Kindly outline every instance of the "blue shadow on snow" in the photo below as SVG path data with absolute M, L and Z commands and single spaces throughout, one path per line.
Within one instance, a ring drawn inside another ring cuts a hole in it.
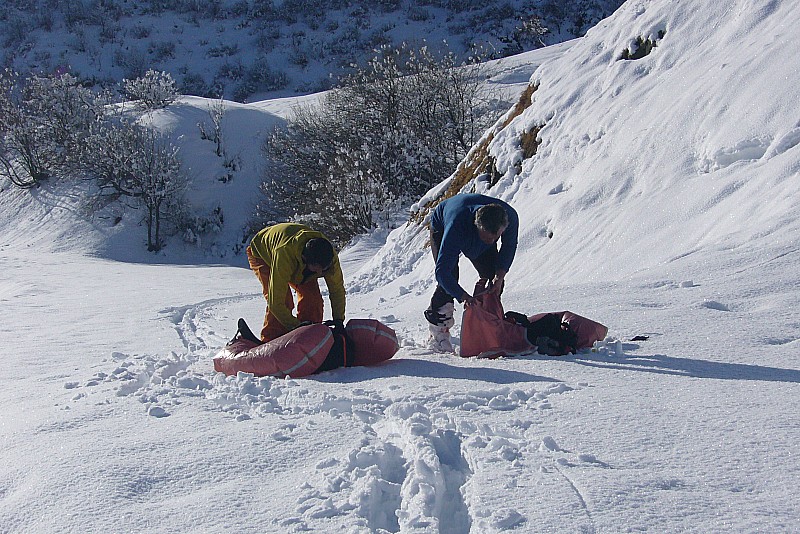
M 699 378 L 706 378 L 726 380 L 743 380 L 800 383 L 800 370 L 734 363 L 718 362 L 698 359 L 673 357 L 660 354 L 646 355 L 634 355 L 628 354 L 604 356 L 600 353 L 593 353 L 589 352 L 559 357 L 579 364 L 595 367 Z M 623 347 L 628 350 L 630 345 Z
M 481 367 L 481 368 L 456 366 L 437 361 L 416 359 L 404 359 L 400 358 L 390 360 L 374 366 L 362 367 L 341 368 L 309 377 L 319 381 L 349 383 L 371 380 L 381 377 L 390 377 L 404 376 L 420 378 L 445 378 L 480 381 L 497 384 L 510 384 L 522 382 L 561 382 L 561 380 L 511 370 Z

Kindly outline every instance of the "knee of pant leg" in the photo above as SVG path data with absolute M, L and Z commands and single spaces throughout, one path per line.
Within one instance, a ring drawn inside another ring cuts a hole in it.
M 298 293 L 298 301 L 297 305 L 298 319 L 302 321 L 310 321 L 314 323 L 322 322 L 324 313 L 324 303 L 321 295 L 318 289 L 315 291 Z
M 429 309 L 433 310 L 437 310 L 443 306 L 447 304 L 453 305 L 455 299 L 445 291 L 441 286 L 437 286 L 431 299 Z
M 262 341 L 271 341 L 289 332 L 289 330 L 272 315 L 269 311 L 265 318 L 264 324 L 260 334 Z

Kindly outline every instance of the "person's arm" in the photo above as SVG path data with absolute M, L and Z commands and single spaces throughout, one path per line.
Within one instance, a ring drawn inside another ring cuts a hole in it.
M 498 274 L 501 270 L 504 278 L 510 268 L 514 259 L 518 243 L 518 231 L 519 225 L 518 216 L 515 210 L 510 209 L 508 214 L 509 216 L 509 223 L 506 229 L 500 238 L 501 244 L 498 254 Z
M 338 255 L 334 255 L 334 260 L 329 272 L 324 276 L 329 293 L 329 297 L 331 302 L 333 320 L 343 322 L 345 318 L 346 298 L 346 292 L 344 286 L 343 275 L 338 257 Z
M 494 277 L 490 283 L 489 292 L 499 295 L 503 287 L 504 279 L 507 274 L 505 270 L 498 269 Z
M 460 302 L 464 302 L 468 298 L 472 296 L 462 288 L 452 273 L 458 266 L 458 262 L 460 250 L 452 236 L 447 229 L 443 235 L 438 257 L 436 261 L 435 272 L 436 281 L 446 292 Z

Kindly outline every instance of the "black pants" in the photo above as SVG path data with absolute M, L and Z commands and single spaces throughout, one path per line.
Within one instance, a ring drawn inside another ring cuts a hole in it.
M 470 260 L 473 265 L 478 272 L 480 278 L 492 280 L 496 274 L 499 256 L 496 244 L 491 246 L 477 258 Z M 438 283 L 432 297 L 430 305 L 430 309 L 437 310 L 446 304 L 454 302 L 454 296 L 449 295 Z M 431 249 L 435 262 L 437 261 L 441 244 L 443 233 L 431 230 Z M 458 262 L 451 273 L 457 281 L 459 277 Z

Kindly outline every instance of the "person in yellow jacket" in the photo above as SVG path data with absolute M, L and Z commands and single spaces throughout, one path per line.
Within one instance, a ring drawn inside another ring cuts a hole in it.
M 342 272 L 337 253 L 328 239 L 321 233 L 301 224 L 291 223 L 282 223 L 262 229 L 252 239 L 246 250 L 250 266 L 263 287 L 263 293 L 267 301 L 267 308 L 261 335 L 262 341 L 269 341 L 285 334 L 305 322 L 318 323 L 323 321 L 324 305 L 318 283 L 319 277 L 324 277 L 328 288 L 334 322 L 340 327 L 345 317 L 345 292 Z M 292 288 L 297 292 L 297 317 L 292 314 L 294 307 Z

